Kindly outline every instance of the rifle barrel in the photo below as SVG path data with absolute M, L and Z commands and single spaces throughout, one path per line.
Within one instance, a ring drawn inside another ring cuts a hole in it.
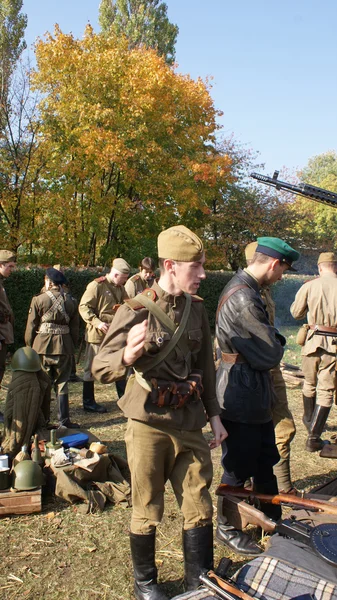
M 278 190 L 285 190 L 297 195 L 300 195 L 337 208 L 337 193 L 315 186 L 309 184 L 301 183 L 295 185 L 278 180 L 278 171 L 275 171 L 273 178 L 254 172 L 250 174 L 251 177 L 264 184 L 269 186 L 274 187 Z

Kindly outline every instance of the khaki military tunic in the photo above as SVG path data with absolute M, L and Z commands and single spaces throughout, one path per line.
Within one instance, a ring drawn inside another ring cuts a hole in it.
M 211 336 L 206 312 L 201 298 L 193 297 L 189 316 L 181 341 L 161 363 L 151 369 L 151 362 L 171 339 L 172 334 L 157 318 L 136 302 L 137 298 L 128 301 L 119 309 L 98 353 L 93 362 L 92 369 L 95 378 L 104 383 L 109 383 L 125 376 L 127 368 L 123 364 L 123 356 L 129 330 L 136 324 L 148 318 L 148 329 L 143 356 L 133 364 L 137 371 L 143 372 L 146 380 L 185 381 L 193 369 L 202 369 L 204 391 L 201 398 L 186 402 L 181 408 L 161 407 L 151 401 L 151 396 L 132 374 L 129 378 L 125 394 L 117 403 L 129 419 L 126 438 L 128 457 L 132 478 L 133 510 L 131 528 L 132 533 L 151 533 L 163 516 L 165 482 L 170 480 L 184 517 L 184 528 L 188 529 L 212 522 L 212 500 L 208 490 L 212 477 L 212 465 L 208 446 L 203 437 L 201 429 L 206 423 L 206 416 L 211 417 L 220 414 L 220 408 L 216 399 L 214 366 L 212 353 Z M 154 282 L 155 302 L 178 326 L 182 317 L 186 301 L 185 295 L 173 296 L 167 293 Z M 188 348 L 185 352 L 180 347 Z
M 303 395 L 309 398 L 316 397 L 316 404 L 330 408 L 333 402 L 336 384 L 336 346 L 333 342 L 334 338 L 322 335 L 316 335 L 313 330 L 308 330 L 307 337 L 301 352 L 302 356 L 302 369 L 304 376 Z M 295 319 L 302 319 L 306 316 L 309 325 L 337 327 L 337 275 L 331 271 L 322 274 L 317 278 L 307 282 L 300 288 L 290 309 L 291 313 Z
M 7 349 L 7 345 L 14 343 L 14 333 L 13 329 L 14 321 L 14 316 L 8 300 L 6 292 L 3 285 L 4 278 L 0 274 L 0 384 L 2 380 L 5 372 Z
M 133 298 L 138 294 L 143 292 L 146 288 L 151 287 L 151 281 L 150 283 L 142 278 L 140 274 L 135 274 L 126 281 L 125 288 L 126 292 L 129 298 Z
M 79 312 L 82 318 L 86 323 L 86 341 L 93 344 L 101 344 L 105 334 L 97 328 L 102 322 L 111 323 L 119 307 L 123 302 L 128 297 L 124 287 L 110 283 L 106 277 L 100 277 L 89 283 L 81 299 L 79 306 Z

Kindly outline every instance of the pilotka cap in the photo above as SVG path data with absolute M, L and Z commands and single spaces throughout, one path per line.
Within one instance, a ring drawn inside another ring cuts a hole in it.
M 159 234 L 157 243 L 158 245 L 158 254 L 159 258 L 176 260 L 177 261 L 187 262 L 200 261 L 204 254 L 204 249 L 203 244 L 200 238 L 185 226 L 179 225 L 163 231 Z
M 120 273 L 123 274 L 129 274 L 131 269 L 130 265 L 123 259 L 121 258 L 117 258 L 113 260 L 113 262 L 112 267 Z
M 337 257 L 335 253 L 331 252 L 324 252 L 319 255 L 317 263 L 318 265 L 322 263 L 327 262 L 332 263 L 337 262 Z
M 281 262 L 285 262 L 289 267 L 289 270 L 296 271 L 292 267 L 292 263 L 300 258 L 300 253 L 294 249 L 288 244 L 284 241 L 278 238 L 274 237 L 260 237 L 256 239 L 258 244 L 256 250 L 256 251 L 271 257 L 279 259 Z
M 12 252 L 14 251 L 4 250 L 0 250 L 0 262 L 15 262 L 16 260 L 16 255 Z
M 258 245 L 257 242 L 250 242 L 245 248 L 245 255 L 246 261 L 251 260 L 252 260 L 254 255 L 256 251 L 257 245 Z

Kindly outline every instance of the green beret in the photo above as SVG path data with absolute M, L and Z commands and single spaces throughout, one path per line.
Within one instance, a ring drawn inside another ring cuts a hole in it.
M 189 262 L 200 261 L 204 254 L 204 248 L 201 239 L 189 229 L 183 225 L 178 225 L 163 231 L 159 234 L 157 242 L 158 246 L 158 254 L 159 258 L 177 260 L 175 261 Z
M 0 250 L 0 263 L 5 262 L 15 262 L 16 260 L 16 255 L 12 252 L 14 251 L 6 250 Z
M 113 260 L 113 262 L 112 267 L 120 273 L 123 274 L 129 274 L 131 269 L 130 265 L 123 259 L 121 258 L 117 258 Z
M 256 239 L 258 244 L 256 250 L 256 251 L 269 256 L 277 259 L 288 264 L 290 269 L 295 270 L 291 268 L 293 262 L 299 259 L 300 253 L 294 249 L 288 244 L 284 241 L 278 238 L 274 237 L 260 237 Z
M 324 252 L 319 255 L 317 263 L 318 265 L 325 262 L 332 263 L 337 262 L 337 255 L 332 252 Z

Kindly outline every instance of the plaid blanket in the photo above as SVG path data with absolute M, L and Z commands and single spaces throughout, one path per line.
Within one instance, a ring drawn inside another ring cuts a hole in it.
M 317 600 L 337 600 L 337 586 L 309 572 L 297 568 L 297 567 L 270 556 L 262 555 L 248 563 L 235 574 L 234 578 L 241 589 L 253 597 L 263 600 L 287 600 L 303 594 L 311 594 Z

